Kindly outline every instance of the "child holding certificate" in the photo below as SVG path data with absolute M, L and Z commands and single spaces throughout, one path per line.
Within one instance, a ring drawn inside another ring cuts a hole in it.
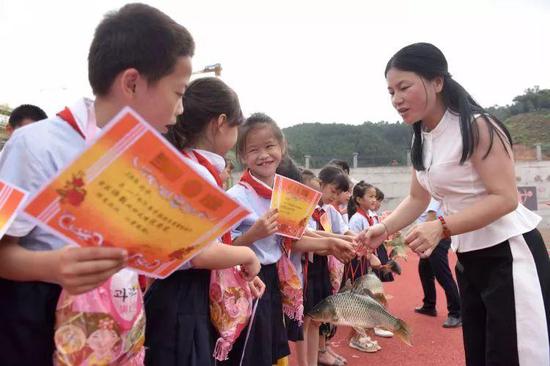
M 146 295 L 146 312 L 147 316 L 146 343 L 148 350 L 145 363 L 153 365 L 214 365 L 215 361 L 213 354 L 216 333 L 211 322 L 209 307 L 209 291 L 212 269 L 221 269 L 241 265 L 242 271 L 246 279 L 251 280 L 256 276 L 260 267 L 258 259 L 250 248 L 228 245 L 218 245 L 214 244 L 195 257 L 191 262 L 193 268 L 187 267 L 180 269 L 167 278 L 153 283 Z M 224 155 L 234 146 L 237 138 L 237 130 L 243 119 L 237 94 L 218 78 L 202 78 L 193 81 L 187 89 L 183 98 L 184 113 L 179 116 L 175 125 L 170 127 L 166 137 L 187 159 L 197 172 L 217 186 L 222 186 L 220 174 L 225 167 Z
M 0 177 L 32 194 L 38 190 L 76 157 L 94 137 L 98 131 L 124 107 L 129 106 L 135 110 L 157 130 L 164 132 L 166 125 L 173 123 L 182 110 L 181 97 L 191 76 L 191 58 L 194 52 L 194 42 L 188 31 L 159 10 L 143 4 L 128 4 L 117 11 L 109 13 L 97 27 L 88 55 L 89 79 L 96 101 L 82 99 L 56 116 L 30 125 L 15 132 L 5 147 L 5 153 L 0 161 Z M 71 295 L 83 294 L 100 286 L 124 268 L 128 260 L 126 251 L 118 248 L 100 247 L 70 247 L 56 236 L 22 217 L 17 217 L 0 244 L 0 343 L 2 365 L 51 365 L 56 345 L 60 354 L 69 354 L 97 342 L 69 325 L 54 332 L 57 301 L 62 288 Z M 100 321 L 94 334 L 106 334 L 116 344 L 118 322 Z M 112 360 L 107 351 L 101 361 L 108 365 Z M 141 305 L 141 294 L 133 292 L 134 301 Z M 133 324 L 137 334 L 143 331 L 143 325 Z M 133 271 L 135 285 L 137 289 L 137 276 Z M 62 62 L 63 56 L 56 57 Z

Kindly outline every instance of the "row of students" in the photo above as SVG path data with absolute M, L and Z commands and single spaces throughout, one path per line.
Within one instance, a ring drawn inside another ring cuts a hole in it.
M 145 338 L 147 349 L 145 363 L 152 365 L 200 365 L 215 364 L 212 355 L 215 333 L 210 322 L 208 300 L 210 270 L 240 266 L 253 291 L 259 299 L 257 313 L 249 331 L 242 332 L 226 364 L 239 364 L 244 351 L 243 364 L 270 365 L 289 353 L 287 332 L 284 325 L 280 291 L 275 265 L 282 256 L 280 237 L 275 236 L 277 213 L 269 210 L 270 193 L 275 173 L 286 153 L 286 142 L 275 122 L 266 115 L 253 115 L 244 122 L 236 93 L 218 79 L 199 79 L 188 86 L 194 49 L 193 38 L 186 29 L 158 10 L 144 4 L 130 4 L 107 15 L 97 28 L 89 52 L 89 80 L 96 97 L 95 101 L 83 99 L 60 115 L 44 120 L 17 132 L 7 145 L 0 163 L 0 177 L 32 194 L 77 156 L 111 118 L 126 105 L 132 107 L 160 132 L 166 132 L 166 125 L 176 124 L 168 130 L 167 138 L 203 177 L 221 186 L 220 174 L 226 165 L 222 157 L 237 143 L 240 160 L 248 167 L 241 182 L 227 193 L 250 209 L 252 214 L 232 232 L 233 245 L 211 245 L 167 279 L 154 281 L 147 292 L 145 303 L 147 324 Z M 75 296 L 93 290 L 127 266 L 126 250 L 115 248 L 76 248 L 18 216 L 0 243 L 0 290 L 3 295 L 0 301 L 0 346 L 4 365 L 50 365 L 54 351 L 55 308 L 62 288 Z M 307 287 L 306 303 L 309 307 L 330 294 L 326 268 L 326 255 L 331 254 L 344 262 L 355 256 L 352 239 L 317 231 L 292 244 L 297 253 L 312 253 L 311 272 L 299 270 Z M 325 210 L 330 214 L 332 231 L 342 234 L 350 233 L 338 212 L 327 204 L 335 193 L 350 189 L 340 172 L 328 169 L 320 177 L 323 196 L 318 212 Z M 318 325 L 307 324 L 307 357 L 316 361 L 318 356 Z M 323 229 L 318 214 L 312 223 L 313 229 Z M 167 55 L 160 60 L 158 54 Z

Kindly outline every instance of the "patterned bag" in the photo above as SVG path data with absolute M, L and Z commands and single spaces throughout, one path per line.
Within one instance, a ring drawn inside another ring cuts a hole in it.
M 289 258 L 289 245 L 284 243 L 288 238 L 283 239 L 282 251 L 283 253 L 280 259 L 277 263 L 277 268 L 280 288 L 281 292 L 283 309 L 283 313 L 293 320 L 297 321 L 300 326 L 303 322 L 303 314 L 304 310 L 303 301 L 303 288 L 300 278 L 294 265 Z
M 341 284 L 343 277 L 345 265 L 341 262 L 335 257 L 331 255 L 327 256 L 329 276 L 332 289 L 332 294 L 336 294 L 340 289 Z
M 54 364 L 61 366 L 104 366 L 119 365 L 142 366 L 144 358 L 145 314 L 143 308 L 143 296 L 138 281 L 137 273 L 124 269 L 113 276 L 101 286 L 84 294 L 74 296 L 62 291 L 57 304 L 55 333 L 54 338 L 56 349 L 54 356 Z
M 218 331 L 220 335 L 216 343 L 213 356 L 220 361 L 227 360 L 229 352 L 232 348 L 234 343 L 248 323 L 252 313 L 252 303 L 253 297 L 250 291 L 249 285 L 235 266 L 231 268 L 211 271 L 211 275 L 209 295 L 210 299 L 210 312 L 211 320 L 214 326 Z

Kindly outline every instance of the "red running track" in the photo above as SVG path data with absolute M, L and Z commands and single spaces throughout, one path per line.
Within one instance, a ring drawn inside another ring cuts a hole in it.
M 456 366 L 465 364 L 461 328 L 447 329 L 441 327 L 447 316 L 446 302 L 444 293 L 441 287 L 436 283 L 438 317 L 430 317 L 416 313 L 412 310 L 422 303 L 423 294 L 418 274 L 418 263 L 419 259 L 416 255 L 409 252 L 408 261 L 399 260 L 403 270 L 402 276 L 397 276 L 394 282 L 384 283 L 385 292 L 393 297 L 389 302 L 389 310 L 393 315 L 405 320 L 412 330 L 412 348 L 406 345 L 396 338 L 384 339 L 386 338 L 375 337 L 382 349 L 375 353 L 364 353 L 348 347 L 346 339 L 349 330 L 341 326 L 332 341 L 332 346 L 334 350 L 346 358 L 349 366 L 379 365 L 404 366 Z M 454 276 L 454 266 L 456 262 L 456 255 L 450 251 L 449 258 L 452 272 Z M 289 365 L 297 365 L 291 355 Z

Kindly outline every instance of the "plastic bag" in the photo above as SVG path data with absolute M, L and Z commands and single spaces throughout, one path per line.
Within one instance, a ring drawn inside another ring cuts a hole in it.
M 332 289 L 332 294 L 337 294 L 340 289 L 341 284 L 343 277 L 345 265 L 341 262 L 335 257 L 331 255 L 327 257 L 328 264 L 328 268 L 330 281 Z
M 222 361 L 227 359 L 229 353 L 238 337 L 249 321 L 252 311 L 252 302 L 253 298 L 248 283 L 242 276 L 236 267 L 219 270 L 212 270 L 211 275 L 209 295 L 210 299 L 210 312 L 211 320 L 214 326 L 218 331 L 220 335 L 216 342 L 213 356 L 217 360 Z
M 54 355 L 54 364 L 66 366 L 105 366 L 116 365 L 143 366 L 144 355 L 145 317 L 143 307 L 143 296 L 138 281 L 137 273 L 124 269 L 113 276 L 101 286 L 84 294 L 73 296 L 63 290 L 59 298 L 56 311 L 56 322 L 54 339 L 56 348 Z
M 303 323 L 303 314 L 304 310 L 303 301 L 303 287 L 299 276 L 293 264 L 283 250 L 283 254 L 277 263 L 277 267 L 279 280 L 279 284 L 281 292 L 283 309 L 283 313 L 293 320 L 297 321 L 299 326 Z

